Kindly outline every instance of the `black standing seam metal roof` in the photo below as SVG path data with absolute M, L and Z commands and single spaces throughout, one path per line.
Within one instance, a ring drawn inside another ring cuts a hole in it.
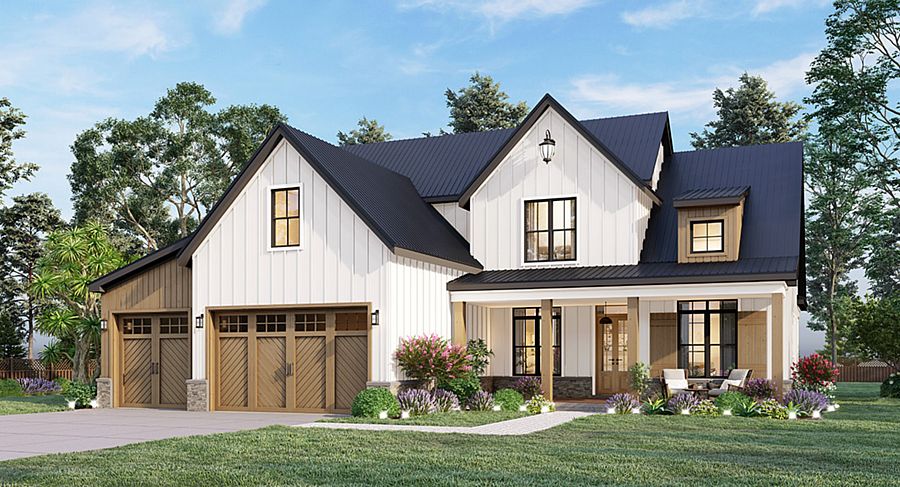
M 477 177 L 515 130 L 511 128 L 488 131 L 397 140 L 379 143 L 345 146 L 343 149 L 410 178 L 423 198 L 429 201 L 456 201 Z M 587 120 L 581 122 L 584 128 L 599 139 L 644 181 L 649 181 L 652 177 L 660 144 L 663 140 L 668 117 L 666 112 L 644 114 Z
M 723 198 L 730 198 L 746 196 L 750 189 L 748 185 L 739 186 L 720 188 L 711 188 L 695 189 L 686 191 L 673 198 L 673 201 L 711 200 L 715 200 Z

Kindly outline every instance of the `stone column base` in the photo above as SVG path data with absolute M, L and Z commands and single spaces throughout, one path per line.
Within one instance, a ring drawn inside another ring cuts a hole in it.
M 101 377 L 96 380 L 97 397 L 96 398 L 99 408 L 113 408 L 113 380 L 110 378 L 105 378 Z
M 209 394 L 208 381 L 205 379 L 189 379 L 186 381 L 187 393 L 187 404 L 186 409 L 189 411 L 209 411 Z

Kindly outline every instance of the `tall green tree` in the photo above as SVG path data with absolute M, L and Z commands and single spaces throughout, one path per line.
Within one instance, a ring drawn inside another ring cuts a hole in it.
M 384 126 L 379 124 L 375 119 L 370 120 L 364 117 L 357 122 L 358 128 L 352 130 L 347 133 L 340 131 L 337 134 L 338 143 L 342 146 L 383 142 L 388 141 L 392 139 L 392 135 L 386 131 Z
M 473 132 L 514 127 L 518 125 L 528 113 L 528 105 L 523 101 L 514 104 L 508 101 L 509 97 L 501 88 L 499 83 L 494 81 L 492 77 L 475 72 L 470 78 L 470 84 L 454 92 L 448 88 L 445 93 L 451 119 L 449 125 L 455 133 Z
M 89 360 L 99 356 L 100 338 L 100 295 L 89 290 L 88 286 L 90 282 L 122 266 L 126 261 L 109 238 L 105 229 L 98 223 L 90 223 L 83 226 L 53 232 L 48 236 L 44 245 L 44 255 L 38 260 L 38 269 L 29 291 L 45 308 L 38 320 L 38 330 L 63 342 L 74 344 L 74 355 L 69 357 L 73 364 L 73 379 L 82 382 L 92 381 L 100 371 L 96 369 L 92 377 L 88 375 Z
M 836 363 L 842 351 L 846 352 L 849 320 L 847 306 L 857 292 L 857 283 L 848 276 L 850 271 L 861 266 L 870 244 L 874 218 L 878 216 L 878 198 L 866 193 L 869 182 L 856 168 L 856 161 L 861 157 L 839 140 L 818 139 L 807 146 L 807 155 L 805 163 L 806 187 L 809 200 L 806 217 L 806 264 L 808 280 L 809 308 L 812 316 L 808 326 L 812 329 L 825 331 L 832 361 Z
M 0 200 L 1 202 L 7 190 L 11 188 L 14 183 L 21 179 L 29 179 L 38 168 L 37 164 L 18 162 L 14 157 L 12 146 L 13 142 L 25 136 L 25 131 L 21 128 L 25 123 L 25 116 L 23 112 L 12 105 L 8 98 L 0 96 Z
M 879 298 L 869 296 L 864 300 L 855 298 L 851 308 L 852 322 L 850 339 L 861 351 L 868 358 L 880 360 L 886 363 L 896 371 L 900 372 L 900 293 Z
M 147 250 L 153 250 L 190 234 L 243 166 L 271 128 L 285 118 L 278 109 L 268 105 L 235 105 L 214 113 L 215 96 L 198 83 L 179 83 L 157 101 L 149 115 L 132 120 L 107 119 L 79 134 L 71 147 L 75 158 L 69 178 L 72 189 L 76 224 L 94 221 L 109 223 L 130 240 Z
M 59 211 L 45 193 L 36 193 L 13 197 L 11 206 L 0 209 L 0 247 L 3 251 L 0 260 L 2 267 L 0 271 L 6 278 L 12 308 L 17 311 L 10 313 L 10 318 L 19 328 L 24 330 L 27 344 L 27 358 L 34 358 L 34 342 L 35 320 L 40 313 L 40 307 L 27 290 L 34 278 L 38 261 L 43 251 L 43 239 L 51 232 L 61 228 L 64 224 Z
M 766 81 L 761 77 L 744 73 L 739 78 L 739 88 L 715 89 L 713 93 L 713 102 L 717 112 L 717 119 L 709 122 L 701 133 L 692 132 L 690 135 L 694 149 L 703 149 L 787 142 L 799 140 L 806 134 L 808 122 L 799 116 L 801 105 L 791 102 L 779 102 L 769 89 Z
M 807 101 L 822 134 L 838 134 L 854 146 L 853 150 L 863 156 L 859 161 L 859 169 L 870 182 L 871 189 L 882 197 L 882 209 L 878 227 L 872 231 L 881 241 L 868 256 L 865 268 L 875 293 L 882 296 L 896 291 L 900 286 L 900 239 L 896 236 L 900 222 L 900 108 L 895 87 L 900 74 L 900 2 L 893 0 L 836 0 L 834 4 L 834 11 L 826 20 L 827 44 L 813 62 L 807 76 L 807 82 L 815 87 Z
M 23 345 L 23 335 L 21 330 L 7 313 L 0 309 L 0 359 L 17 358 L 21 358 L 25 356 L 25 349 Z

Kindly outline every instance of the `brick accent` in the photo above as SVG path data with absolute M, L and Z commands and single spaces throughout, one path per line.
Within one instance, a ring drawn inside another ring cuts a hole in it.
M 96 381 L 97 395 L 98 408 L 113 408 L 113 380 L 110 378 L 99 378 Z
M 209 411 L 209 394 L 208 381 L 205 379 L 190 379 L 186 381 L 187 389 L 187 405 L 186 409 L 189 411 Z
M 578 399 L 591 397 L 592 393 L 592 377 L 554 377 L 553 382 L 553 386 L 554 400 L 565 399 Z M 490 377 L 482 377 L 482 387 L 486 390 L 493 392 L 500 389 L 508 388 L 512 388 L 521 377 L 497 376 Z

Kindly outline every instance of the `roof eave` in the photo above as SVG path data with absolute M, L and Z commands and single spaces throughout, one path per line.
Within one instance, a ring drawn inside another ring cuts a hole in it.
M 744 282 L 784 281 L 789 285 L 796 285 L 797 277 L 797 272 L 780 273 L 738 274 L 731 275 L 658 277 L 644 278 L 605 279 L 585 280 L 564 280 L 498 283 L 466 283 L 463 276 L 447 283 L 447 291 L 521 290 L 530 289 L 569 288 L 592 287 L 635 286 L 660 285 L 733 283 Z

